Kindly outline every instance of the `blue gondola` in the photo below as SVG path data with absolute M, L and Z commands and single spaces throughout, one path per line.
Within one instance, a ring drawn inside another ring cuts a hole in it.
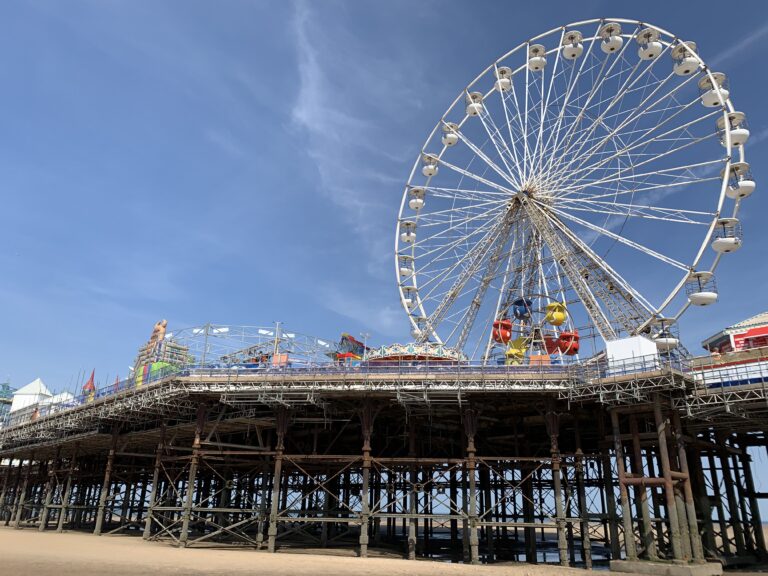
M 512 302 L 513 308 L 513 314 L 516 319 L 521 320 L 526 320 L 530 319 L 531 315 L 531 310 L 532 302 L 530 299 L 518 298 Z

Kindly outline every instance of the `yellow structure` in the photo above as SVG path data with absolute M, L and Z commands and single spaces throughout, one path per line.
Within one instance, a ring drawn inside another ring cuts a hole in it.
M 560 326 L 565 322 L 567 315 L 567 308 L 565 303 L 557 302 L 547 303 L 545 321 L 554 326 Z

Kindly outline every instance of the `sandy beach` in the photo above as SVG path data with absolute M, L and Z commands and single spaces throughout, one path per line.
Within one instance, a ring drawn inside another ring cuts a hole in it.
M 120 536 L 96 536 L 80 533 L 38 532 L 34 530 L 16 530 L 0 526 L 0 576 L 112 576 L 203 575 L 207 576 L 253 574 L 264 576 L 292 576 L 298 574 L 325 576 L 425 576 L 462 575 L 513 576 L 584 575 L 584 570 L 519 564 L 507 565 L 479 566 L 452 564 L 429 561 L 409 561 L 397 558 L 370 558 L 285 552 L 273 554 L 264 551 L 216 549 L 180 549 L 165 543 L 144 541 L 140 538 Z

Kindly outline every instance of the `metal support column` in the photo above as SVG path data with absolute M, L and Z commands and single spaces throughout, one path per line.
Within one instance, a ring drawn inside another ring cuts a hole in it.
M 118 429 L 116 425 L 113 431 L 112 443 L 107 459 L 102 487 L 99 495 L 99 499 L 94 531 L 94 535 L 101 535 L 104 519 L 107 499 L 109 495 L 109 491 L 112 471 L 118 439 Z
M 637 560 L 637 555 L 633 529 L 631 511 L 626 481 L 625 462 L 618 414 L 615 410 L 611 410 L 610 413 L 613 434 L 615 455 L 617 470 L 620 493 L 626 555 L 628 560 Z M 611 493 L 608 497 L 612 497 Z
M 204 404 L 200 404 L 197 409 L 195 433 L 192 448 L 184 507 L 182 513 L 182 524 L 179 539 L 179 546 L 186 546 L 189 535 L 189 528 L 191 519 L 195 493 L 197 484 L 197 475 L 200 457 L 201 438 L 203 434 L 207 412 L 207 406 Z
M 674 560 L 685 560 L 684 550 L 682 544 L 678 513 L 674 489 L 674 483 L 668 450 L 666 428 L 667 423 L 662 414 L 661 403 L 657 395 L 654 399 L 654 417 L 657 430 L 658 442 L 661 470 L 664 480 L 664 488 L 667 512 L 670 529 L 670 538 Z

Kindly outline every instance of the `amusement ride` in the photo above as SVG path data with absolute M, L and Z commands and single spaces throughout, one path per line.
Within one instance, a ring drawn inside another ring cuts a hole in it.
M 718 297 L 714 272 L 722 257 L 741 247 L 740 204 L 756 189 L 743 148 L 750 134 L 745 114 L 734 107 L 726 75 L 709 68 L 694 43 L 656 26 L 626 19 L 594 19 L 558 27 L 525 41 L 489 65 L 459 93 L 426 139 L 403 192 L 395 239 L 396 274 L 401 300 L 416 342 L 433 342 L 464 351 L 471 360 L 506 364 L 563 362 L 577 357 L 586 336 L 597 352 L 603 342 L 644 334 L 655 341 L 660 352 L 671 353 L 678 349 L 677 320 L 691 306 L 713 305 Z

